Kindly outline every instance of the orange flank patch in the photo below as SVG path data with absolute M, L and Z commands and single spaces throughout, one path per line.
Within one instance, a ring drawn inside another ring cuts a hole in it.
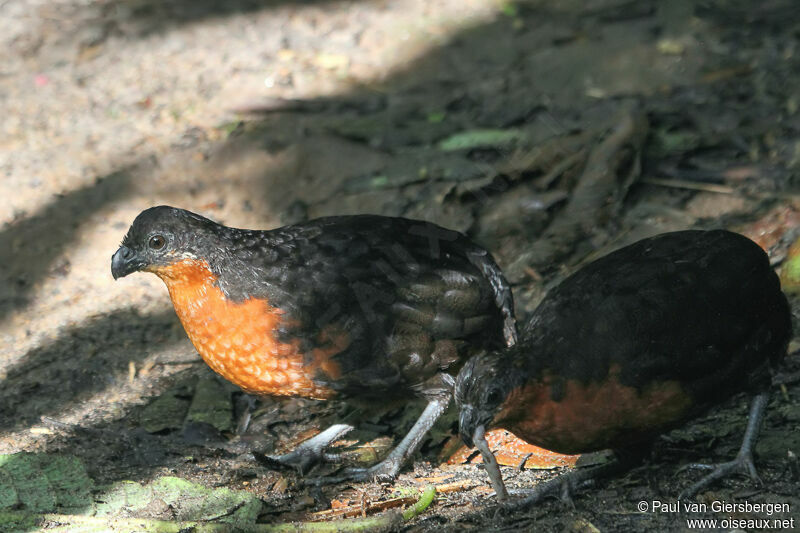
M 231 302 L 215 284 L 216 278 L 204 260 L 185 259 L 164 267 L 155 267 L 150 270 L 160 277 L 167 286 L 176 312 L 190 339 L 206 363 L 215 371 L 247 392 L 257 394 L 322 398 L 331 397 L 335 392 L 314 383 L 314 377 L 322 374 L 335 379 L 339 374 L 339 367 L 330 357 L 347 347 L 347 335 L 322 331 L 319 338 L 324 348 L 315 348 L 310 355 L 301 352 L 299 340 L 280 342 L 275 337 L 275 331 L 285 318 L 281 310 L 272 306 L 264 299 L 252 298 L 239 303 Z
M 486 433 L 485 437 L 499 464 L 505 466 L 518 466 L 525 459 L 524 469 L 549 469 L 561 467 L 574 467 L 580 456 L 559 454 L 527 443 L 510 432 L 503 429 L 495 429 Z M 463 446 L 447 460 L 448 464 L 480 463 L 483 459 L 476 449 Z
M 575 380 L 567 380 L 563 386 L 565 392 L 559 402 L 551 398 L 551 378 L 547 376 L 538 382 L 513 390 L 493 422 L 493 426 L 507 429 L 530 443 L 563 453 L 584 453 L 637 442 L 674 425 L 686 415 L 691 405 L 691 399 L 677 381 L 656 382 L 640 390 L 619 383 L 619 368 L 613 368 L 605 381 L 585 384 Z

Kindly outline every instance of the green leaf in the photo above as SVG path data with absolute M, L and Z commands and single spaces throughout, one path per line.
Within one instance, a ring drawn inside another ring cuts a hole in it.
M 0 510 L 16 507 L 32 511 L 51 511 L 57 508 L 72 509 L 85 505 L 91 501 L 90 495 L 93 484 L 80 460 L 75 457 L 56 455 L 24 453 L 9 455 L 0 455 Z
M 697 132 L 686 130 L 666 130 L 660 129 L 653 132 L 650 151 L 663 156 L 685 152 L 696 148 L 701 145 L 702 138 Z
M 429 123 L 437 124 L 443 122 L 446 117 L 446 112 L 432 112 L 427 114 L 426 118 Z
M 220 431 L 229 431 L 233 428 L 232 401 L 230 392 L 213 376 L 199 380 L 197 384 L 192 402 L 187 415 L 187 422 L 202 422 L 210 424 Z
M 139 423 L 148 433 L 154 433 L 162 431 L 166 429 L 177 429 L 182 427 L 190 404 L 189 399 L 178 397 L 174 391 L 167 391 L 144 408 L 139 417 Z
M 404 521 L 408 521 L 424 512 L 434 500 L 436 493 L 435 485 L 428 485 L 424 490 L 419 500 L 403 512 L 403 517 Z
M 118 483 L 96 498 L 100 503 L 96 507 L 97 516 L 137 515 L 146 516 L 155 504 L 169 508 L 178 521 L 211 520 L 239 525 L 254 523 L 261 509 L 261 502 L 256 495 L 247 492 L 221 488 L 212 489 L 177 477 L 166 476 L 158 479 L 147 485 L 143 485 L 130 481 Z
M 505 130 L 497 129 L 477 129 L 457 133 L 446 138 L 438 143 L 438 148 L 443 151 L 450 151 L 465 150 L 477 148 L 494 147 L 503 147 L 524 139 L 526 134 L 520 130 L 514 129 Z
M 518 14 L 518 9 L 516 5 L 512 3 L 504 3 L 501 7 L 501 12 L 505 15 L 509 17 L 516 17 Z
M 795 294 L 800 293 L 800 239 L 791 245 L 781 269 L 780 278 L 782 288 L 785 292 Z

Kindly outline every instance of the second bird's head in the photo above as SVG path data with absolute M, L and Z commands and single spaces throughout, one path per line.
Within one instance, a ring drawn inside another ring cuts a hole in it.
M 214 250 L 214 241 L 218 240 L 225 228 L 208 219 L 185 210 L 168 206 L 158 206 L 147 209 L 137 216 L 124 238 L 120 247 L 112 256 L 111 269 L 113 277 L 117 279 L 138 271 L 147 271 L 156 272 L 181 260 L 204 258 L 208 250 Z
M 509 352 L 512 348 L 501 352 L 489 352 L 474 356 L 466 363 L 457 376 L 454 391 L 455 402 L 459 413 L 459 432 L 462 439 L 468 446 L 474 446 L 473 437 L 477 429 L 481 428 L 480 435 L 486 430 L 490 429 L 493 421 L 502 408 L 511 391 L 520 385 L 521 374 L 509 368 Z

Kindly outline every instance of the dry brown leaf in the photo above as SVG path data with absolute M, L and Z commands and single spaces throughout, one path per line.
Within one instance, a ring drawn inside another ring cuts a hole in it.
M 497 429 L 487 433 L 486 438 L 490 448 L 495 453 L 498 463 L 505 466 L 518 466 L 525 459 L 524 468 L 535 469 L 546 469 L 562 467 L 574 467 L 580 455 L 564 455 L 549 451 L 529 444 L 503 429 Z M 464 446 L 447 461 L 451 464 L 478 463 L 483 462 L 480 454 L 475 453 L 474 449 Z
M 285 493 L 288 487 L 288 481 L 286 477 L 282 477 L 277 481 L 276 481 L 272 488 L 272 492 L 279 494 Z
M 783 204 L 771 210 L 757 221 L 735 229 L 754 241 L 765 250 L 769 249 L 778 242 L 786 231 L 800 225 L 800 212 L 794 205 L 790 205 Z

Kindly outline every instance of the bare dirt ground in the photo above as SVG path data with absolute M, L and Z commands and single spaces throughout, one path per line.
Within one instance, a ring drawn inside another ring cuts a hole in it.
M 247 433 L 238 436 L 234 426 L 246 400 L 236 389 L 215 379 L 187 341 L 159 279 L 141 274 L 113 283 L 109 259 L 136 213 L 156 203 L 182 206 L 232 226 L 264 228 L 330 214 L 373 213 L 424 218 L 467 233 L 493 252 L 513 283 L 519 316 L 524 319 L 551 286 L 584 261 L 649 234 L 691 227 L 733 228 L 756 238 L 779 264 L 797 233 L 800 150 L 800 17 L 794 0 L 675 2 L 608 0 L 592 2 L 440 0 L 306 1 L 4 0 L 0 4 L 0 432 L 0 453 L 37 452 L 78 457 L 97 486 L 127 480 L 145 483 L 165 475 L 250 492 L 263 499 L 260 522 L 306 521 L 337 501 L 380 502 L 396 489 L 446 483 L 459 485 L 415 519 L 396 527 L 403 530 L 684 531 L 686 515 L 637 511 L 638 501 L 670 501 L 699 474 L 677 470 L 690 461 L 729 459 L 739 446 L 749 400 L 743 396 L 658 441 L 644 465 L 578 495 L 572 508 L 555 501 L 513 513 L 499 511 L 488 496 L 484 472 L 472 464 L 442 464 L 457 446 L 453 416 L 441 422 L 394 486 L 364 484 L 308 489 L 295 474 L 267 471 L 249 452 L 287 449 L 329 422 L 358 414 L 333 403 L 261 399 Z M 697 499 L 786 503 L 800 525 L 800 378 L 800 358 L 792 354 L 777 380 L 756 458 L 764 486 L 738 479 L 723 482 Z M 409 409 L 372 418 L 353 439 L 385 447 L 379 435 L 399 436 L 418 411 Z M 505 469 L 512 486 L 531 484 L 555 471 Z M 208 404 L 208 399 L 222 402 L 221 416 L 208 423 Z M 171 510 L 157 508 L 139 514 L 169 520 Z M 729 514 L 708 512 L 688 516 L 725 519 Z

